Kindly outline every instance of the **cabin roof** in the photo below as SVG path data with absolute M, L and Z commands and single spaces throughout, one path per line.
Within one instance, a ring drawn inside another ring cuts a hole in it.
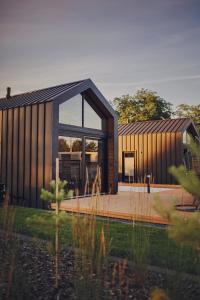
M 157 120 L 143 121 L 137 122 L 121 125 L 118 126 L 118 135 L 127 135 L 142 134 L 153 133 L 172 132 L 183 132 L 190 127 L 191 127 L 193 132 L 198 136 L 199 136 L 198 132 L 192 120 L 188 118 L 179 118 L 175 119 Z
M 88 80 L 89 79 L 84 79 L 86 80 L 82 80 L 68 83 L 51 87 L 46 88 L 44 89 L 36 90 L 28 92 L 15 95 L 11 95 L 9 98 L 3 97 L 5 98 L 0 98 L 0 110 L 2 109 L 15 108 L 15 107 L 28 105 L 47 102 L 52 100 L 58 96 L 78 86 Z
M 117 122 L 117 118 L 116 113 L 105 97 L 101 93 L 91 79 L 86 79 L 64 84 L 37 90 L 32 91 L 15 95 L 11 95 L 9 98 L 3 97 L 5 98 L 0 98 L 0 110 L 5 110 L 7 109 L 21 107 L 29 105 L 39 104 L 52 101 L 60 104 L 70 99 L 78 94 L 87 92 L 87 95 L 94 101 L 96 106 L 101 107 L 101 111 L 103 112 L 105 116 L 111 115 Z

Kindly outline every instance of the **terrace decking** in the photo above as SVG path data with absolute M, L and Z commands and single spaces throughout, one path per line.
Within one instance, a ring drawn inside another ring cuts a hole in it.
M 95 214 L 100 216 L 130 220 L 139 221 L 158 224 L 168 224 L 167 220 L 162 218 L 154 209 L 155 195 L 159 195 L 161 201 L 165 206 L 169 206 L 175 202 L 178 204 L 186 204 L 192 202 L 192 197 L 186 192 L 179 187 L 172 189 L 167 189 L 158 193 L 153 193 L 149 194 L 145 192 L 146 188 L 144 187 L 144 193 L 131 191 L 124 192 L 120 192 L 116 195 L 107 195 L 88 197 L 66 200 L 61 203 L 61 210 L 78 213 L 89 214 Z M 178 212 L 186 217 L 190 216 L 190 213 L 182 212 Z M 54 209 L 55 205 L 53 203 L 52 208 Z

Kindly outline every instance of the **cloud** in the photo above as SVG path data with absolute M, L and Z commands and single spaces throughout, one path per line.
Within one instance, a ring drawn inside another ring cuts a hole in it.
M 190 80 L 200 79 L 200 75 L 190 75 L 188 76 L 182 76 L 172 77 L 160 79 L 151 80 L 135 82 L 101 82 L 102 85 L 115 86 L 113 85 L 126 86 L 135 86 L 151 84 L 157 84 L 161 83 L 177 81 Z

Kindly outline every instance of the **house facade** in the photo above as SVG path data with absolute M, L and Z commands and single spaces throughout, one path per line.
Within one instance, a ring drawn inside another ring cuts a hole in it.
M 194 140 L 199 141 L 199 134 L 193 122 L 189 119 L 172 119 L 170 120 L 161 120 L 137 122 L 131 124 L 119 125 L 118 130 L 119 139 L 118 142 L 119 181 L 126 182 L 132 182 L 145 183 L 147 174 L 151 176 L 151 182 L 159 184 L 175 184 L 176 181 L 168 171 L 170 166 L 174 165 L 177 166 L 183 163 L 189 170 L 194 166 L 195 161 L 187 147 L 187 144 L 191 142 L 191 136 Z
M 113 109 L 91 80 L 87 79 L 14 96 L 8 94 L 6 98 L 0 99 L 0 182 L 5 183 L 13 203 L 34 207 L 42 207 L 43 203 L 40 197 L 40 191 L 43 187 L 48 188 L 51 180 L 55 178 L 56 158 L 59 157 L 59 169 L 60 179 L 68 181 L 67 188 L 73 191 L 74 197 L 97 192 L 104 193 L 117 193 L 118 148 L 117 119 Z

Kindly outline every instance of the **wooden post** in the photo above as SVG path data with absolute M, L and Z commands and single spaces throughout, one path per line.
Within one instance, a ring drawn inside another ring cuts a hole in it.
M 59 212 L 59 204 L 57 200 L 58 196 L 58 191 L 59 193 L 58 189 L 59 179 L 59 158 L 56 158 L 56 180 L 55 178 L 56 182 L 56 214 L 60 213 Z

